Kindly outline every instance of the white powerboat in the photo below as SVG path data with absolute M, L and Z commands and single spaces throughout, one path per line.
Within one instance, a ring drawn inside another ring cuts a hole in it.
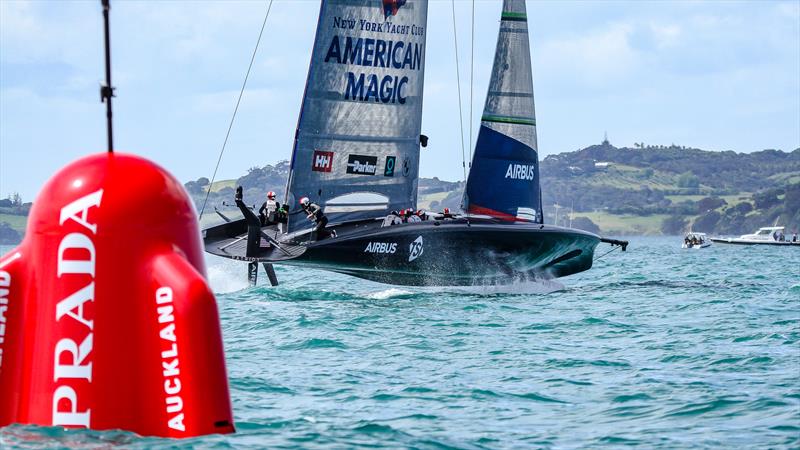
M 711 241 L 718 243 L 730 244 L 751 245 L 795 245 L 800 247 L 800 241 L 792 240 L 797 238 L 795 236 L 788 240 L 784 233 L 784 227 L 775 226 L 773 227 L 761 227 L 756 233 L 743 235 L 737 238 L 725 238 L 721 237 L 711 238 Z
M 685 237 L 681 248 L 688 249 L 697 249 L 706 248 L 711 246 L 711 242 L 705 233 L 693 232 L 688 232 Z

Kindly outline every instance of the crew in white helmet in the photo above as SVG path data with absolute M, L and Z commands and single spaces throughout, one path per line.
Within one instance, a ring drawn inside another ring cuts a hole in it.
M 276 196 L 275 192 L 269 191 L 267 194 L 267 200 L 264 202 L 259 210 L 259 214 L 261 221 L 262 225 L 266 225 L 273 224 L 279 222 L 277 214 L 280 208 L 280 203 L 275 200 Z
M 301 207 L 306 214 L 308 219 L 315 222 L 316 226 L 314 230 L 315 240 L 321 240 L 331 236 L 336 237 L 336 233 L 334 229 L 329 231 L 326 228 L 328 221 L 327 217 L 323 213 L 321 207 L 315 203 L 311 202 L 308 197 L 302 197 L 300 200 Z

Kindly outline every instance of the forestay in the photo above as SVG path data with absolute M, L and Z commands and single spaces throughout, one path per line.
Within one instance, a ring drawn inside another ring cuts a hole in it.
M 464 199 L 464 208 L 468 213 L 494 216 L 503 219 L 542 222 L 541 203 L 532 75 L 525 0 L 504 0 L 500 28 L 491 78 Z
M 298 200 L 305 195 L 321 206 L 332 222 L 379 217 L 391 210 L 416 207 L 425 51 L 427 0 L 323 0 L 295 140 L 286 202 L 291 208 L 288 230 L 292 231 L 312 226 L 299 211 Z

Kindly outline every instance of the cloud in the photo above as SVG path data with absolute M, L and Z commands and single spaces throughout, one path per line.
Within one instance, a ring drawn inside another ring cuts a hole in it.
M 236 104 L 240 91 L 238 89 L 221 92 L 203 93 L 194 95 L 188 100 L 189 108 L 200 113 L 225 113 L 232 114 Z M 248 88 L 243 93 L 239 111 L 240 112 L 263 110 L 271 105 L 278 103 L 285 98 L 285 94 L 282 94 L 274 89 L 265 88 L 257 89 Z
M 766 2 L 607 2 L 599 1 L 527 2 L 542 155 L 574 149 L 601 140 L 604 128 L 619 144 L 647 141 L 749 150 L 763 147 L 796 148 L 800 142 L 800 4 L 794 0 Z M 132 0 L 112 3 L 111 19 L 118 146 L 144 152 L 185 180 L 208 174 L 225 133 L 265 13 L 266 1 L 158 1 Z M 103 77 L 102 16 L 98 2 L 33 2 L 0 0 L 0 180 L 0 196 L 10 183 L 28 199 L 60 163 L 104 146 L 103 109 L 96 90 Z M 318 1 L 275 0 L 221 170 L 234 177 L 250 167 L 289 157 L 317 22 Z M 423 151 L 421 173 L 452 179 L 462 178 L 451 8 L 450 2 L 434 1 L 429 4 L 423 131 L 431 137 L 431 146 Z M 475 39 L 470 39 L 470 7 L 456 10 L 465 129 L 477 130 L 495 49 L 501 2 L 475 2 Z M 468 119 L 470 53 L 475 42 L 473 119 Z M 6 167 L 30 166 L 30 161 L 45 161 L 19 176 Z
M 623 23 L 615 23 L 589 33 L 548 40 L 543 43 L 535 54 L 539 63 L 533 63 L 537 67 L 542 68 L 541 72 L 557 73 L 566 78 L 585 85 L 597 86 L 622 81 L 635 71 L 641 60 L 639 56 L 630 44 L 629 38 L 634 29 L 631 25 Z

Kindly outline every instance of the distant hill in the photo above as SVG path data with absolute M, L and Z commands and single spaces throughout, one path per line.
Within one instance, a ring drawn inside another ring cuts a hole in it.
M 573 227 L 616 234 L 678 234 L 688 229 L 723 234 L 742 234 L 777 222 L 791 229 L 800 227 L 800 149 L 789 152 L 767 150 L 751 153 L 719 152 L 676 146 L 651 146 L 637 145 L 633 148 L 617 148 L 606 141 L 577 151 L 548 156 L 541 163 L 543 199 L 547 222 L 570 226 L 571 217 Z M 285 161 L 272 166 L 254 167 L 237 180 L 229 180 L 213 183 L 208 205 L 221 205 L 222 201 L 232 202 L 234 186 L 243 185 L 247 201 L 260 204 L 269 189 L 283 196 L 288 175 L 289 163 Z M 459 208 L 464 183 L 422 178 L 419 184 L 419 206 L 426 209 Z M 202 204 L 208 180 L 202 179 L 185 184 L 198 204 Z
M 688 229 L 719 234 L 744 234 L 775 223 L 786 226 L 789 231 L 800 228 L 800 148 L 790 152 L 771 150 L 748 153 L 707 151 L 679 146 L 648 146 L 637 144 L 632 148 L 619 148 L 605 142 L 576 151 L 547 156 L 541 163 L 540 169 L 546 222 L 610 234 L 679 234 Z M 213 212 L 214 207 L 231 212 L 235 186 L 242 185 L 247 203 L 260 205 L 270 189 L 283 197 L 289 171 L 289 161 L 252 168 L 238 179 L 217 181 L 210 186 L 206 213 Z M 445 207 L 457 210 L 460 206 L 464 183 L 444 181 L 437 178 L 421 178 L 419 184 L 419 207 L 438 211 Z M 18 196 L 0 201 L 0 244 L 17 242 L 24 230 L 30 203 L 22 203 Z M 210 182 L 204 177 L 184 184 L 200 211 Z M 217 219 L 215 214 L 204 214 L 204 224 Z
M 638 145 L 633 148 L 617 148 L 607 142 L 580 150 L 546 157 L 541 164 L 543 199 L 546 211 L 555 204 L 574 209 L 575 213 L 592 219 L 606 232 L 645 234 L 665 233 L 676 234 L 688 229 L 723 234 L 742 234 L 776 222 L 791 229 L 800 227 L 800 206 L 796 201 L 800 184 L 800 148 L 790 152 L 767 150 L 751 153 L 715 152 L 677 146 L 650 146 Z

